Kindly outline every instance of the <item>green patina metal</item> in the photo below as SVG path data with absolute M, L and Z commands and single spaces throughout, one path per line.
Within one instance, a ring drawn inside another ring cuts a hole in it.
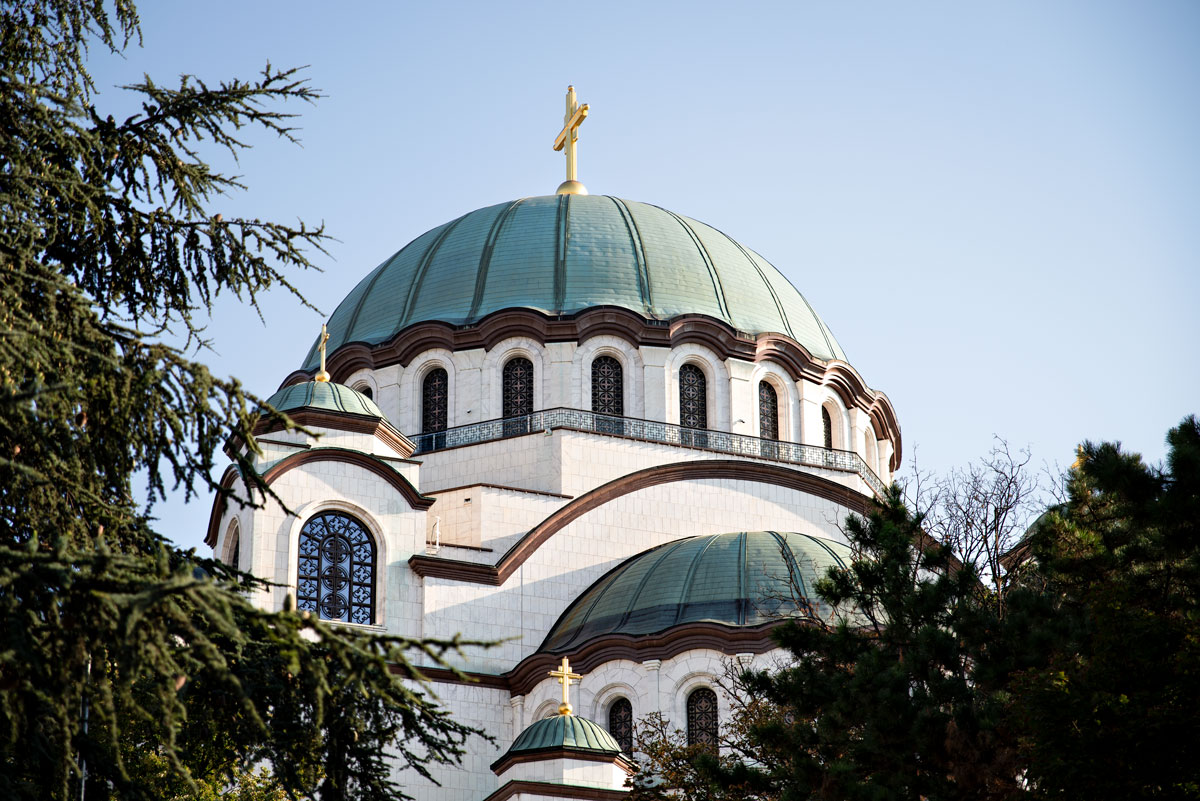
M 587 719 L 573 715 L 555 715 L 535 722 L 525 729 L 512 744 L 506 755 L 568 749 L 615 755 L 621 753 L 621 748 L 611 734 L 598 724 Z
M 759 531 L 693 537 L 666 544 L 630 558 L 599 579 L 562 614 L 540 649 L 553 652 L 574 648 L 598 637 L 615 634 L 636 635 L 655 634 L 686 623 L 711 622 L 737 627 L 756 626 L 787 615 L 827 612 L 812 594 L 813 583 L 832 566 L 848 566 L 851 556 L 849 547 L 840 543 L 798 533 Z
M 291 385 L 279 390 L 268 399 L 267 403 L 279 411 L 286 412 L 306 408 L 310 408 L 384 419 L 384 414 L 372 400 L 351 388 L 338 383 L 310 381 L 305 383 Z
M 747 333 L 778 332 L 792 337 L 820 359 L 846 359 L 835 338 L 800 293 L 768 261 L 711 226 L 648 204 L 604 196 L 558 195 L 526 198 L 479 209 L 417 237 L 364 278 L 338 306 L 328 324 L 330 351 L 350 342 L 381 343 L 415 322 L 440 321 L 455 325 L 471 324 L 500 309 L 528 308 L 554 315 L 570 315 L 595 306 L 621 306 L 649 319 L 666 320 L 683 314 L 705 314 Z M 315 345 L 304 366 L 313 370 L 319 360 Z

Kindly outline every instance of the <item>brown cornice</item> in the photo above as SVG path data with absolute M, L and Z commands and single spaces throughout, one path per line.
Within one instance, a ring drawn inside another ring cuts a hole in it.
M 358 466 L 385 480 L 405 498 L 411 508 L 421 510 L 427 509 L 434 504 L 435 499 L 420 495 L 407 479 L 376 457 L 357 451 L 340 448 L 315 448 L 290 455 L 272 466 L 261 477 L 268 486 L 280 477 L 293 469 L 311 463 L 326 461 L 335 461 Z
M 890 402 L 883 394 L 869 388 L 852 366 L 839 360 L 823 361 L 813 356 L 803 345 L 783 333 L 767 332 L 753 336 L 736 330 L 722 320 L 699 314 L 680 315 L 668 321 L 649 320 L 628 309 L 612 306 L 597 306 L 566 316 L 550 316 L 532 309 L 517 308 L 495 311 L 474 325 L 460 326 L 434 321 L 416 323 L 398 332 L 385 342 L 370 346 L 360 341 L 344 344 L 328 357 L 328 368 L 335 381 L 344 382 L 357 370 L 376 369 L 396 364 L 406 367 L 419 354 L 434 347 L 454 351 L 480 348 L 488 350 L 514 335 L 527 337 L 542 345 L 551 342 L 581 342 L 598 335 L 613 335 L 635 346 L 676 347 L 690 342 L 710 348 L 721 359 L 734 358 L 752 362 L 770 360 L 781 364 L 792 378 L 830 386 L 848 407 L 855 407 L 870 413 L 893 445 L 892 471 L 899 468 L 901 452 L 900 429 Z M 314 374 L 299 369 L 285 379 L 281 387 L 312 380 Z
M 464 489 L 483 488 L 537 495 L 560 499 L 571 500 L 574 496 L 544 491 L 491 483 L 475 483 L 466 485 L 460 485 L 437 490 L 427 490 L 426 495 L 437 495 Z
M 516 542 L 495 566 L 417 554 L 409 558 L 409 565 L 417 575 L 499 586 L 550 537 L 583 515 L 619 497 L 644 488 L 681 481 L 708 479 L 730 479 L 772 484 L 803 492 L 838 503 L 860 514 L 864 514 L 872 502 L 869 498 L 829 479 L 784 467 L 736 460 L 698 460 L 656 466 L 632 473 L 609 482 L 576 498 L 555 511 Z
M 550 758 L 562 757 L 582 761 L 616 765 L 628 774 L 632 774 L 636 768 L 621 754 L 602 753 L 581 749 L 561 746 L 522 752 L 517 754 L 506 753 L 490 765 L 492 771 L 498 775 L 513 765 L 544 761 Z
M 228 491 L 232 490 L 234 481 L 239 475 L 239 471 L 235 465 L 230 465 L 225 470 L 218 484 L 220 488 L 213 501 L 204 543 L 211 548 L 215 548 L 219 534 L 219 525 L 227 505 Z
M 402 459 L 408 459 L 416 450 L 416 445 L 387 421 L 377 417 L 313 408 L 303 408 L 286 412 L 292 423 L 305 428 L 320 427 L 354 433 L 362 433 L 372 435 L 401 455 Z M 254 429 L 255 437 L 287 429 L 280 420 L 264 419 L 257 424 Z
M 573 669 L 589 673 L 604 664 L 621 658 L 639 663 L 654 659 L 665 660 L 689 650 L 707 649 L 730 655 L 742 653 L 762 654 L 779 647 L 769 633 L 783 621 L 772 621 L 756 627 L 738 627 L 709 622 L 684 624 L 660 633 L 648 635 L 611 634 L 589 641 L 576 650 L 550 653 L 540 651 L 525 658 L 506 674 L 508 688 L 513 695 L 527 695 L 565 655 L 569 658 Z
M 584 801 L 624 801 L 628 796 L 628 790 L 615 790 L 537 781 L 513 780 L 506 783 L 483 800 L 486 801 L 506 801 L 516 795 L 521 794 L 536 795 Z

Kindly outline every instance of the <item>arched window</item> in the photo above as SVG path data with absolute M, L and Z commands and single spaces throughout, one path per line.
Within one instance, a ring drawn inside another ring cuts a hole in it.
M 759 384 L 759 436 L 764 439 L 779 440 L 779 408 L 777 392 L 771 384 L 762 380 Z
M 354 388 L 355 390 L 369 399 L 373 400 L 373 391 L 369 385 L 364 384 L 360 384 Z
M 506 418 L 527 415 L 533 413 L 533 383 L 534 373 L 532 363 L 527 358 L 517 357 L 504 364 L 502 382 L 502 401 L 503 407 L 502 416 Z
M 425 376 L 422 383 L 422 433 L 434 433 L 446 430 L 448 423 L 448 375 L 445 369 L 439 367 L 429 371 Z
M 297 591 L 299 609 L 316 613 L 320 618 L 363 624 L 374 623 L 374 589 L 376 550 L 374 541 L 364 525 L 350 516 L 335 511 L 315 515 L 306 522 L 300 533 Z
M 227 555 L 225 562 L 235 570 L 239 569 L 240 555 L 240 527 L 236 518 L 231 523 L 228 530 L 226 550 Z
M 828 408 L 822 407 L 823 444 L 826 449 L 833 449 L 833 431 L 832 420 Z
M 623 370 L 619 361 L 611 356 L 601 354 L 592 363 L 591 385 L 592 389 L 592 411 L 601 414 L 620 416 L 624 415 L 623 398 Z
M 687 701 L 687 736 L 689 745 L 697 745 L 716 750 L 718 743 L 718 723 L 717 700 L 715 692 L 708 688 L 699 688 L 689 695 Z
M 608 721 L 608 729 L 623 751 L 628 754 L 633 754 L 633 716 L 631 702 L 625 698 L 620 698 L 609 706 Z
M 696 364 L 686 363 L 679 368 L 680 425 L 686 428 L 699 429 L 707 429 L 707 392 L 706 379 L 702 370 Z

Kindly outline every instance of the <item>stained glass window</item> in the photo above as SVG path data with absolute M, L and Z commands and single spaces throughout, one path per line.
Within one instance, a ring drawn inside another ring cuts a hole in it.
M 628 754 L 633 754 L 633 718 L 631 702 L 625 698 L 619 698 L 609 708 L 608 729 L 623 751 Z
M 823 438 L 823 444 L 826 449 L 833 449 L 832 420 L 828 409 L 823 407 L 822 412 Z
M 448 423 L 448 375 L 446 370 L 440 367 L 434 369 L 427 373 L 423 380 L 422 387 L 422 433 L 432 433 L 446 430 Z
M 689 745 L 699 745 L 716 750 L 718 743 L 718 723 L 717 700 L 715 692 L 708 688 L 701 688 L 692 692 L 687 698 L 687 735 Z
M 703 372 L 697 365 L 688 363 L 679 368 L 680 425 L 686 428 L 701 429 L 707 429 L 707 403 L 706 380 Z
M 592 412 L 623 417 L 623 371 L 620 362 L 611 356 L 601 355 L 592 362 L 591 384 L 592 388 Z
M 297 592 L 299 609 L 316 613 L 320 618 L 366 624 L 374 623 L 375 542 L 363 524 L 349 516 L 334 511 L 315 515 L 305 523 L 300 535 Z
M 779 418 L 778 397 L 776 391 L 772 385 L 762 380 L 759 384 L 759 436 L 764 439 L 779 440 Z

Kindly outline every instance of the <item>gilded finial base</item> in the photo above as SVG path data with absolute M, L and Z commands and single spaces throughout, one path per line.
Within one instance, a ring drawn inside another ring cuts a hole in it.
M 558 708 L 559 714 L 564 716 L 572 714 L 573 709 L 572 705 L 568 703 L 562 703 Z
M 568 180 L 560 184 L 556 191 L 556 194 L 563 194 L 588 195 L 586 187 L 580 182 L 575 180 Z
M 331 379 L 331 375 L 326 371 L 322 369 L 318 372 L 314 378 L 315 381 L 325 383 L 329 382 Z

